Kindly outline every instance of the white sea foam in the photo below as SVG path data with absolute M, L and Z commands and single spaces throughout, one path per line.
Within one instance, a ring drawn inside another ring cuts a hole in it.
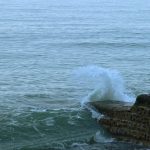
M 95 134 L 94 139 L 94 141 L 98 143 L 104 142 L 108 143 L 106 142 L 112 142 L 113 140 L 113 138 L 111 138 L 105 137 L 101 131 L 97 131 Z
M 88 109 L 92 114 L 92 118 L 97 118 L 95 119 L 100 120 L 103 116 L 104 115 L 100 113 L 91 106 L 85 104 L 84 107 Z
M 116 70 L 110 69 L 94 66 L 88 66 L 84 67 L 81 67 L 75 70 L 74 72 L 75 78 L 77 81 L 80 87 L 84 89 L 87 89 L 88 93 L 87 92 L 85 96 L 82 100 L 81 103 L 82 105 L 86 103 L 87 102 L 91 101 L 110 100 L 118 100 L 122 101 L 131 102 L 134 100 L 134 96 L 130 96 L 129 92 L 125 87 L 124 81 L 120 73 Z

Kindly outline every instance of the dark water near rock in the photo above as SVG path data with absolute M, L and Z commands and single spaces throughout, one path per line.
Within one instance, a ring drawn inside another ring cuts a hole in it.
M 125 99 L 131 97 L 133 101 L 135 96 L 141 93 L 150 93 L 150 25 L 150 2 L 147 0 L 140 1 L 134 0 L 124 1 L 110 0 L 112 1 L 96 0 L 89 1 L 87 0 L 76 1 L 62 0 L 25 0 L 21 1 L 17 0 L 10 0 L 4 1 L 0 0 L 0 97 L 0 149 L 11 150 L 37 150 L 60 149 L 70 149 L 74 150 L 79 149 L 140 149 L 142 146 L 123 143 L 112 140 L 111 136 L 102 129 L 91 116 L 91 113 L 79 106 L 83 100 L 98 100 L 108 98 L 112 98 Z M 104 68 L 109 68 L 117 70 L 121 73 L 113 74 L 113 71 Z M 73 80 L 75 71 L 80 77 Z M 118 94 L 113 96 L 113 91 Z M 84 78 L 86 82 L 81 83 Z M 93 67 L 88 67 L 92 65 L 96 65 Z M 83 67 L 78 70 L 77 67 Z

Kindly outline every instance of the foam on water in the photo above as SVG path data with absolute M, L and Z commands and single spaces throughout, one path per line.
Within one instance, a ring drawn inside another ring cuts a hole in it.
M 74 71 L 75 77 L 76 80 L 81 88 L 86 89 L 87 89 L 88 92 L 81 101 L 82 106 L 84 103 L 91 101 L 110 100 L 116 100 L 129 102 L 133 102 L 134 98 L 135 100 L 134 96 L 131 96 L 130 91 L 125 88 L 125 84 L 123 79 L 120 73 L 116 70 L 105 68 L 100 67 L 96 66 L 88 66 L 84 67 L 81 67 L 77 69 Z
M 102 134 L 100 130 L 96 132 L 94 137 L 94 141 L 98 143 L 104 142 L 108 143 L 106 142 L 111 142 L 115 139 L 111 138 L 106 138 L 103 134 L 103 132 Z

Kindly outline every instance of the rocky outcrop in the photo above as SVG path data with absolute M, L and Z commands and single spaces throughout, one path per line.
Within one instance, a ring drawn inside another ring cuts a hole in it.
M 97 121 L 102 125 L 110 132 L 115 136 L 120 138 L 123 139 L 130 139 L 147 144 L 150 144 L 150 95 L 144 94 L 137 96 L 137 98 L 135 104 L 128 103 L 117 101 L 105 101 L 91 102 L 92 106 L 94 106 L 100 113 L 104 115 L 105 116 L 101 118 Z

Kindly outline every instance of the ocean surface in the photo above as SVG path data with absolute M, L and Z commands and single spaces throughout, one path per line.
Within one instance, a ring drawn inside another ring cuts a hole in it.
M 134 102 L 137 95 L 143 93 L 150 93 L 150 0 L 128 0 L 124 1 L 118 0 L 5 0 L 0 0 L 0 150 L 98 150 L 113 149 L 121 150 L 146 149 L 146 147 L 139 145 L 117 141 L 98 124 L 94 118 L 101 115 L 86 108 L 86 102 L 97 100 L 120 100 Z

